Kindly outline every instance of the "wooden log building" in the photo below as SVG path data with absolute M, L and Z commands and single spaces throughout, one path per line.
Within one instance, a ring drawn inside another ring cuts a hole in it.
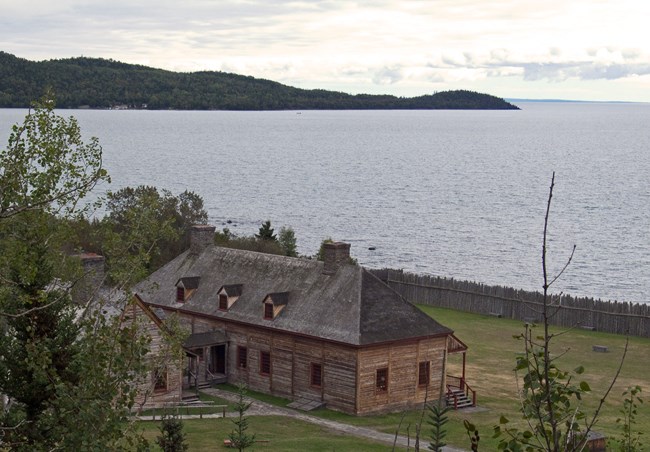
M 218 247 L 213 244 L 214 226 L 201 225 L 193 227 L 190 248 L 136 286 L 136 301 L 142 310 L 160 317 L 176 315 L 191 333 L 185 344 L 186 364 L 183 377 L 185 386 L 226 381 L 234 383 L 243 382 L 251 389 L 295 400 L 308 400 L 346 413 L 362 415 L 407 409 L 428 400 L 436 400 L 447 395 L 446 361 L 449 353 L 465 353 L 467 347 L 453 335 L 453 331 L 426 315 L 365 269 L 350 262 L 350 244 L 338 242 L 325 244 L 324 261 L 273 255 Z M 168 389 L 178 395 L 178 386 Z M 464 384 L 464 376 L 454 379 Z

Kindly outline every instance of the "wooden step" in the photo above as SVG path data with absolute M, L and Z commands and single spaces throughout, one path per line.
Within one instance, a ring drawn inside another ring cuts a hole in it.
M 455 394 L 456 406 L 457 409 L 473 406 L 473 402 L 463 391 L 459 390 L 453 390 L 452 393 L 454 395 L 448 395 L 446 400 L 448 406 L 454 407 L 454 396 Z

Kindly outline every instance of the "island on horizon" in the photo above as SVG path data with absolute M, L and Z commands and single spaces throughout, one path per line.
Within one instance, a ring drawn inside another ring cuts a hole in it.
M 304 89 L 288 86 L 274 81 L 218 71 L 204 71 L 188 73 L 175 72 L 99 58 L 78 57 L 35 62 L 0 51 L 0 108 L 27 108 L 48 89 L 55 93 L 57 108 L 67 108 L 177 110 L 387 110 L 391 109 L 412 110 L 450 109 L 457 110 L 519 110 L 516 106 L 499 97 L 467 90 L 441 91 L 433 94 L 414 97 L 399 97 L 391 95 L 350 94 L 319 89 Z

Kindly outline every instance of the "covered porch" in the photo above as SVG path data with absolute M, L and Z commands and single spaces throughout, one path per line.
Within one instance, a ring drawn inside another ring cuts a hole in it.
M 221 331 L 210 331 L 212 332 L 198 333 L 190 335 L 183 344 L 186 356 L 186 367 L 183 382 L 183 388 L 186 389 L 192 388 L 196 389 L 208 387 L 217 384 L 227 382 L 227 368 L 228 342 L 225 333 Z
M 446 375 L 446 400 L 448 406 L 452 406 L 456 409 L 472 406 L 476 406 L 476 402 L 477 398 L 476 391 L 471 388 L 467 383 L 466 378 L 466 353 L 469 347 L 454 335 L 448 337 L 447 352 L 448 356 L 462 354 L 462 362 L 460 365 L 460 375 Z

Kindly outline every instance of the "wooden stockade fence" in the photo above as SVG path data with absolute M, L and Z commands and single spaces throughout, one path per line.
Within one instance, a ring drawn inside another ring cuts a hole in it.
M 441 277 L 408 273 L 401 270 L 381 269 L 371 271 L 410 302 L 429 305 L 487 315 L 492 315 L 534 323 L 542 321 L 540 312 L 544 294 L 499 286 L 493 286 Z M 646 337 L 650 337 L 650 305 L 624 302 L 615 302 L 573 297 L 568 295 L 562 295 L 560 301 L 561 308 L 551 320 L 552 324 L 568 327 L 576 326 L 597 331 Z

